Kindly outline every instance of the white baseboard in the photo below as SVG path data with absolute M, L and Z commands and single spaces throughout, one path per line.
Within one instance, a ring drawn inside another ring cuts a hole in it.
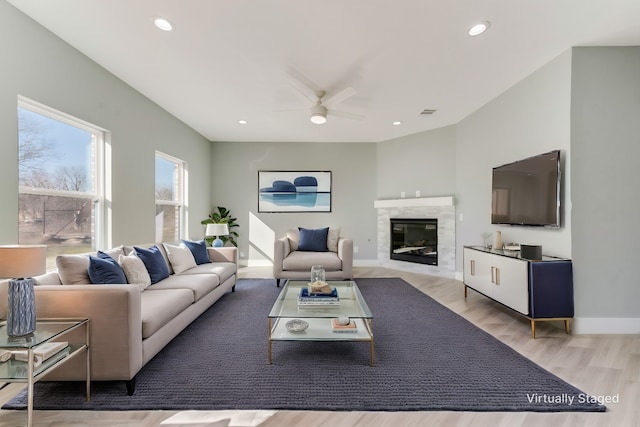
M 579 335 L 588 334 L 640 334 L 640 318 L 594 318 L 576 317 L 572 323 L 571 329 L 573 334 Z
M 356 267 L 373 267 L 380 266 L 379 260 L 375 259 L 354 259 L 353 262 L 353 266 Z

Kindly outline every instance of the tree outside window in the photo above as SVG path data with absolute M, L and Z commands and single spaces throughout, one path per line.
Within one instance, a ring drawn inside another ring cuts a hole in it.
M 20 98 L 18 109 L 19 216 L 19 244 L 46 244 L 48 248 L 48 267 L 55 267 L 55 256 L 61 253 L 77 253 L 95 250 L 101 231 L 97 227 L 103 202 L 98 161 L 104 134 L 102 130 L 94 128 L 79 120 L 36 103 Z
M 156 230 L 156 242 L 163 242 L 178 241 L 183 235 L 184 231 L 184 206 L 185 194 L 184 187 L 185 163 L 181 160 L 156 151 L 155 166 L 155 184 L 156 214 L 155 218 Z

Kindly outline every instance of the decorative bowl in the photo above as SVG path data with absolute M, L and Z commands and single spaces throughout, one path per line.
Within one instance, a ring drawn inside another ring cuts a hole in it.
M 301 319 L 293 319 L 289 321 L 288 320 L 285 325 L 288 331 L 293 332 L 301 332 L 307 329 L 309 325 L 308 322 L 305 321 Z

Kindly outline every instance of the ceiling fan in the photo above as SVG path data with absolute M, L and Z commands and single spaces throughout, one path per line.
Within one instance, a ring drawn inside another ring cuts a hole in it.
M 323 90 L 315 90 L 313 91 L 317 99 L 313 99 L 302 90 L 292 83 L 290 83 L 297 93 L 312 104 L 309 118 L 312 123 L 317 124 L 322 124 L 326 123 L 328 115 L 336 116 L 356 120 L 361 120 L 365 117 L 358 114 L 336 110 L 333 107 L 348 98 L 356 94 L 354 88 L 348 87 L 325 99 L 327 93 Z

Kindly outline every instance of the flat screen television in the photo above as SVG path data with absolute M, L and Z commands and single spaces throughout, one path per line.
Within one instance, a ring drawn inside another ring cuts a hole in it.
M 493 168 L 492 181 L 492 191 L 491 224 L 497 224 L 560 227 L 560 182 L 561 176 L 560 149 L 549 152 Z

